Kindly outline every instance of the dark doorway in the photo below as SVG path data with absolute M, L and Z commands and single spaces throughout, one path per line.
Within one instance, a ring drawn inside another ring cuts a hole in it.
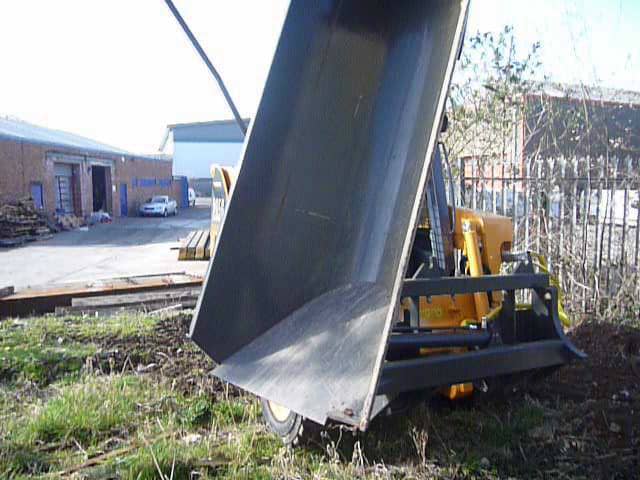
M 106 167 L 94 165 L 92 168 L 92 180 L 93 202 L 93 212 L 103 211 L 108 212 L 107 203 L 107 192 L 106 171 Z
M 43 187 L 42 183 L 38 182 L 31 182 L 31 196 L 34 202 L 35 208 L 39 209 L 43 209 L 44 205 Z
M 128 200 L 127 187 L 127 183 L 121 183 L 120 190 L 120 208 L 121 216 L 127 216 L 128 214 Z

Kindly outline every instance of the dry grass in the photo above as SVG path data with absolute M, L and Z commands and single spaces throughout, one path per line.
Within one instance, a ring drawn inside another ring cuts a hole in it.
M 76 478 L 568 478 L 590 476 L 629 479 L 638 448 L 638 427 L 624 422 L 623 408 L 636 408 L 640 392 L 633 385 L 619 385 L 629 397 L 611 399 L 619 384 L 631 377 L 619 376 L 599 389 L 583 390 L 587 383 L 580 384 L 585 366 L 565 368 L 560 375 L 533 385 L 526 382 L 453 404 L 436 397 L 398 416 L 378 418 L 364 435 L 331 428 L 310 447 L 289 450 L 267 432 L 261 422 L 258 401 L 210 378 L 208 369 L 212 365 L 184 336 L 189 318 L 181 316 L 154 318 L 116 317 L 105 323 L 87 318 L 58 319 L 50 317 L 0 323 L 0 351 L 6 360 L 0 373 L 0 478 L 36 478 L 64 474 Z M 594 361 L 605 362 L 613 354 L 615 371 L 624 370 L 626 351 L 593 351 Z M 585 330 L 575 338 L 589 349 L 601 344 Z M 588 382 L 598 382 L 600 363 L 588 365 L 594 376 Z M 49 348 L 65 348 L 64 355 L 52 359 Z M 627 339 L 634 330 L 610 333 Z M 580 395 L 566 391 L 567 387 L 580 390 Z

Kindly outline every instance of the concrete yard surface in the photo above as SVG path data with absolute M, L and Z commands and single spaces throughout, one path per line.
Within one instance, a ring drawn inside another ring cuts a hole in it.
M 100 224 L 89 227 L 88 231 L 79 230 L 57 233 L 50 240 L 37 241 L 14 249 L 0 249 L 0 286 L 13 286 L 18 290 L 28 287 L 129 276 L 181 272 L 197 275 L 204 275 L 207 267 L 207 261 L 178 261 L 178 252 L 179 240 L 187 236 L 191 230 L 210 228 L 210 199 L 199 198 L 196 207 L 180 210 L 177 216 L 168 218 L 136 217 L 115 218 L 112 224 Z

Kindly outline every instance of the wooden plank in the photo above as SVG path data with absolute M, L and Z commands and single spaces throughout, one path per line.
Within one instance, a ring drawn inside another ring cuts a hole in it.
M 146 312 L 157 310 L 176 305 L 180 305 L 181 309 L 195 308 L 198 298 L 192 296 L 179 299 L 161 299 L 147 302 L 118 305 L 94 306 L 59 306 L 55 308 L 56 315 L 87 315 L 110 316 L 125 312 L 131 312 L 135 311 Z
M 196 258 L 196 248 L 199 241 L 202 236 L 204 231 L 202 230 L 198 230 L 189 245 L 187 249 L 187 259 L 190 260 L 195 260 Z
M 188 248 L 195 248 L 195 244 L 196 245 L 198 240 L 202 233 L 202 230 L 196 230 L 195 232 L 194 230 L 194 235 L 191 240 L 189 244 Z
M 179 262 L 187 259 L 187 251 L 188 247 L 191 242 L 197 231 L 191 231 L 188 235 L 182 242 L 180 246 L 178 258 Z
M 117 306 L 167 300 L 173 301 L 185 298 L 198 298 L 201 288 L 184 288 L 163 290 L 126 294 L 102 296 L 98 297 L 72 298 L 72 307 L 78 307 Z
M 197 260 L 205 260 L 206 252 L 206 247 L 209 241 L 210 232 L 206 230 L 203 230 L 202 235 L 199 240 L 196 247 L 195 258 Z
M 184 274 L 171 274 L 134 277 L 128 277 L 96 282 L 92 284 L 81 283 L 68 285 L 59 285 L 52 288 L 39 290 L 33 289 L 28 289 L 0 299 L 0 317 L 19 316 L 52 312 L 59 306 L 71 306 L 73 298 L 89 297 L 140 292 L 176 288 L 197 287 L 202 285 L 203 278 Z

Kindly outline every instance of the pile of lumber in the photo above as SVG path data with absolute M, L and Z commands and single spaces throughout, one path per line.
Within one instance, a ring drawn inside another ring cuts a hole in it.
M 70 307 L 57 307 L 55 311 L 59 315 L 89 315 L 108 316 L 128 311 L 137 311 L 151 314 L 174 310 L 191 309 L 195 308 L 200 291 L 200 287 L 193 287 L 189 288 L 178 288 L 144 292 L 136 293 L 109 295 L 81 298 L 72 298 L 72 303 Z
M 211 247 L 210 240 L 211 235 L 210 230 L 197 230 L 189 233 L 189 235 L 180 243 L 178 259 L 179 261 L 188 260 L 209 260 Z
M 73 230 L 81 227 L 86 225 L 86 223 L 83 219 L 72 214 L 64 213 L 56 213 L 55 217 L 56 225 L 58 228 L 64 231 Z
M 36 209 L 31 199 L 25 199 L 12 204 L 5 204 L 0 206 L 0 246 L 11 246 L 38 239 L 51 233 L 46 216 L 45 214 Z
M 51 312 L 62 314 L 76 314 L 109 315 L 123 311 L 140 311 L 149 313 L 168 309 L 177 310 L 194 308 L 202 285 L 202 277 L 188 274 L 184 272 L 167 273 L 133 276 L 92 281 L 88 283 L 82 282 L 26 288 L 15 293 L 11 287 L 0 289 L 0 318 L 29 316 Z

